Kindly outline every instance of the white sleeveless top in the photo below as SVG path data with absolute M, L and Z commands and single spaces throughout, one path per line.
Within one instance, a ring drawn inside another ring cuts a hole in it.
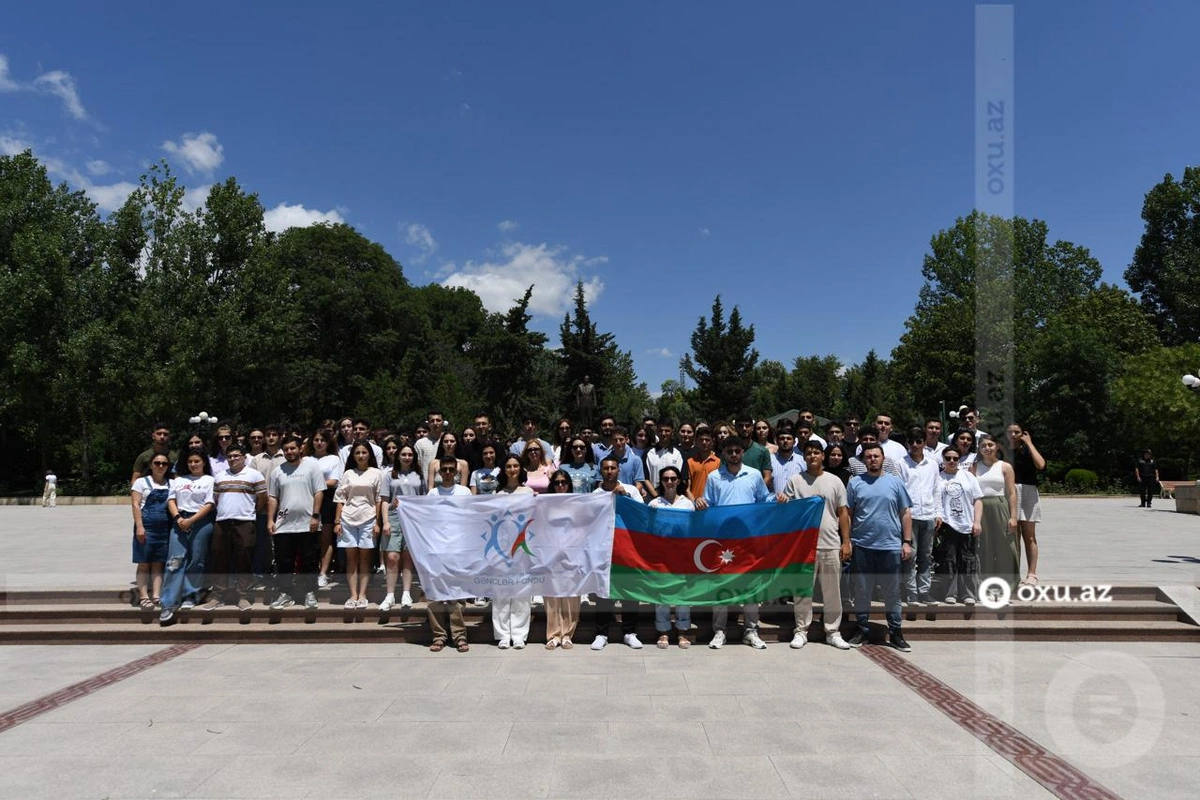
M 975 464 L 976 476 L 984 497 L 1005 497 L 1005 481 L 1002 469 L 1002 462 L 997 461 L 990 467 L 984 464 L 982 460 L 977 460 Z

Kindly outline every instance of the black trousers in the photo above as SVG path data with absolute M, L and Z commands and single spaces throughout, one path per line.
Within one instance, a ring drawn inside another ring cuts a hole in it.
M 609 627 L 614 620 L 615 613 L 615 601 L 608 598 L 596 597 L 595 624 L 595 635 L 601 635 L 608 636 Z M 635 633 L 640 617 L 640 605 L 637 601 L 623 600 L 621 610 L 623 635 Z
M 306 593 L 317 591 L 318 550 L 318 533 L 309 531 L 290 533 L 277 533 L 273 538 L 274 551 L 278 573 L 277 582 L 280 592 L 287 594 L 300 603 Z

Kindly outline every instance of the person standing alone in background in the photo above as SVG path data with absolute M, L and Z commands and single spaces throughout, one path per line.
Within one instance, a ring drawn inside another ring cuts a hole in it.
M 56 507 L 57 483 L 57 477 L 52 469 L 47 469 L 45 475 L 45 480 L 42 501 L 42 506 L 51 508 Z

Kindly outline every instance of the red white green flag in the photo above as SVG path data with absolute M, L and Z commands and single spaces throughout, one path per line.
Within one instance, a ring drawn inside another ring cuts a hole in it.
M 784 596 L 805 597 L 812 595 L 816 546 L 824 501 L 818 498 L 776 503 L 715 507 L 700 511 L 651 508 L 624 497 L 617 496 L 609 597 L 659 604 L 702 605 L 770 602 Z

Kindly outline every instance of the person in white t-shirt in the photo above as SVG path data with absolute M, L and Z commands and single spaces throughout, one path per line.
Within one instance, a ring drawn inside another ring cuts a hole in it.
M 376 534 L 381 531 L 386 535 L 390 534 L 390 523 L 383 507 L 383 474 L 378 468 L 374 453 L 364 439 L 353 443 L 335 494 L 335 533 L 338 537 L 338 547 L 346 551 L 347 565 L 347 581 L 351 592 L 344 608 L 364 609 L 368 607 L 366 592 L 372 572 L 371 568 Z
M 950 569 L 950 580 L 943 603 L 954 605 L 960 597 L 967 605 L 974 604 L 977 590 L 977 572 L 978 568 L 977 549 L 981 531 L 982 501 L 983 493 L 975 476 L 959 467 L 963 456 L 957 449 L 949 448 L 943 452 L 943 471 L 935 499 L 935 525 L 940 529 Z
M 683 479 L 681 470 L 669 465 L 658 468 L 658 482 L 653 497 L 647 505 L 652 508 L 671 508 L 686 511 L 693 511 L 695 507 L 693 501 L 679 493 Z M 658 633 L 657 648 L 666 650 L 670 645 L 669 633 L 671 628 L 670 616 L 671 606 L 663 604 L 655 605 L 655 628 Z M 675 627 L 677 631 L 677 644 L 682 649 L 689 649 L 691 644 L 690 633 L 691 621 L 690 606 L 680 605 L 675 607 Z
M 160 625 L 169 625 L 175 619 L 176 609 L 190 609 L 194 607 L 204 587 L 204 577 L 212 535 L 215 506 L 214 481 L 210 463 L 202 446 L 190 449 L 184 458 L 186 472 L 171 480 L 168 493 L 167 510 L 173 524 L 168 550 L 161 602 Z

